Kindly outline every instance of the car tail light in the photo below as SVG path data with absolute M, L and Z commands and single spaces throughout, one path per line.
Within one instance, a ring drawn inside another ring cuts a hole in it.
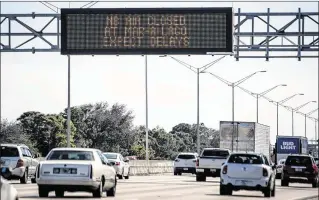
M 120 165 L 120 162 L 115 162 L 115 166 L 116 164 L 117 166 Z
M 226 164 L 223 168 L 222 172 L 223 174 L 227 174 L 228 168 L 228 166 Z
M 199 165 L 199 160 L 197 158 L 196 163 L 197 168 Z
M 318 168 L 316 164 L 315 163 L 312 167 L 314 171 L 314 173 L 318 173 Z
M 21 159 L 20 158 L 17 162 L 16 168 L 18 168 L 24 166 L 24 161 Z
M 39 163 L 37 170 L 37 175 L 36 175 L 39 179 L 40 175 L 40 169 L 41 165 Z
M 90 169 L 90 179 L 94 178 L 93 177 L 93 166 L 91 164 Z
M 263 176 L 266 177 L 268 176 L 268 172 L 266 168 L 263 168 Z

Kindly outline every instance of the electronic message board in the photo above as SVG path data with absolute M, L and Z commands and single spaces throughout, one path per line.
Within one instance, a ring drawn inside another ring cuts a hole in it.
M 61 54 L 66 55 L 84 55 L 111 54 L 115 55 L 152 54 L 206 54 L 216 52 L 224 52 L 231 53 L 233 48 L 233 13 L 232 8 L 111 8 L 67 9 L 61 9 Z

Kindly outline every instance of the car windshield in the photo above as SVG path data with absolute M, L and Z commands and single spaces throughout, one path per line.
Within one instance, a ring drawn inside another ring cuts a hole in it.
M 191 154 L 182 154 L 178 156 L 178 159 L 195 159 L 195 156 Z
M 91 160 L 89 161 L 94 160 L 93 155 L 93 153 L 89 151 L 70 151 L 54 150 L 56 151 L 52 151 L 48 157 L 47 160 Z
M 246 164 L 263 164 L 263 161 L 261 157 L 256 155 L 242 154 L 234 154 L 229 157 L 228 163 Z
M 108 159 L 117 159 L 117 154 L 109 153 L 104 153 L 103 155 Z
M 18 147 L 13 147 L 1 146 L 0 157 L 19 157 L 19 152 L 17 148 Z
M 228 151 L 216 150 L 205 150 L 202 155 L 202 156 L 217 157 L 223 157 L 225 158 L 229 156 L 229 152 Z
M 290 166 L 311 166 L 312 164 L 310 157 L 302 156 L 288 156 L 287 161 L 286 159 L 285 165 Z

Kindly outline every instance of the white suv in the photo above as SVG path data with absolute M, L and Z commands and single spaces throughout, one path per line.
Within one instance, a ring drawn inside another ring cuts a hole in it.
M 1 144 L 0 147 L 0 175 L 9 180 L 14 179 L 19 179 L 21 183 L 25 184 L 27 183 L 29 178 L 31 178 L 31 183 L 36 183 L 35 174 L 36 168 L 39 163 L 39 161 L 35 159 L 39 155 L 33 155 L 30 150 L 26 145 L 20 144 Z
M 198 154 L 196 153 L 179 153 L 174 162 L 174 175 L 182 175 L 182 173 L 190 173 L 195 174 L 196 172 L 196 161 L 198 157 Z
M 228 158 L 226 162 L 222 165 L 220 184 L 220 195 L 232 195 L 232 191 L 245 190 L 251 190 L 262 191 L 265 197 L 275 196 L 275 186 L 276 170 L 275 166 L 270 163 L 265 155 L 261 154 L 251 153 L 232 153 Z

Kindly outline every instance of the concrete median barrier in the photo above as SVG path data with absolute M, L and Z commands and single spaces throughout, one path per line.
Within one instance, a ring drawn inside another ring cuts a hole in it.
M 134 176 L 135 175 L 141 175 L 156 174 L 173 173 L 173 161 L 163 160 L 150 160 L 148 165 L 146 160 L 131 160 L 129 161 L 130 169 L 130 175 Z M 41 157 L 42 158 L 38 158 L 39 161 L 41 161 L 45 159 Z

